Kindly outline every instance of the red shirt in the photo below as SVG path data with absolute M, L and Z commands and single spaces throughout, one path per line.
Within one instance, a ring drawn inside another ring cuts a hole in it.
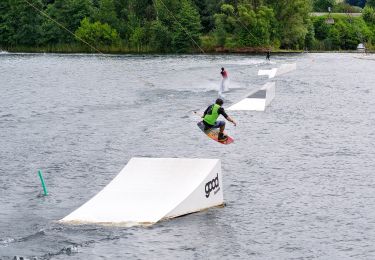
M 225 71 L 221 71 L 221 76 L 222 74 L 223 78 L 227 78 L 228 76 L 228 75 L 227 71 L 223 70 Z

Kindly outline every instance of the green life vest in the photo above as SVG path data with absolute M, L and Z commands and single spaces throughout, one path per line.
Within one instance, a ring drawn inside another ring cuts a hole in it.
M 215 104 L 211 106 L 211 108 L 205 116 L 203 120 L 208 124 L 211 125 L 215 125 L 216 121 L 219 116 L 218 109 L 219 111 L 220 106 L 216 104 Z

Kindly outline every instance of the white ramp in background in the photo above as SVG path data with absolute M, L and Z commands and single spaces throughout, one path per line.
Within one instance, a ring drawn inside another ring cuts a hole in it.
M 152 224 L 162 220 L 200 211 L 211 207 L 223 205 L 223 191 L 220 159 L 189 159 L 167 158 L 132 158 L 117 176 L 93 198 L 64 218 L 59 222 L 75 223 L 79 224 L 84 223 L 120 224 L 127 226 Z
M 268 76 L 268 78 L 274 78 L 275 76 L 279 76 L 293 71 L 296 70 L 297 66 L 296 63 L 291 63 L 289 64 L 283 64 L 278 68 L 273 68 L 269 70 L 259 70 L 258 72 L 258 76 Z
M 274 78 L 277 72 L 277 68 L 272 68 L 274 69 L 266 70 L 259 70 L 258 72 L 258 76 L 268 76 L 270 78 Z
M 244 99 L 228 108 L 228 110 L 233 111 L 243 110 L 256 111 L 264 111 L 274 98 L 275 96 L 275 82 L 271 82 L 267 83 L 262 87 L 258 90 L 252 92 L 245 98 Z
M 279 67 L 277 71 L 276 76 L 279 76 L 293 71 L 296 70 L 297 66 L 296 63 L 292 63 L 288 64 L 283 64 Z

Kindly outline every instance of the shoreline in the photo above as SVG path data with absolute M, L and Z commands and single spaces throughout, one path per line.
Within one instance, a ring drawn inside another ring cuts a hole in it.
M 248 47 L 246 48 L 231 49 L 221 48 L 217 48 L 214 50 L 204 50 L 204 53 L 196 51 L 191 52 L 179 53 L 167 52 L 161 53 L 149 51 L 101 51 L 102 53 L 97 52 L 88 50 L 83 48 L 76 48 L 70 51 L 66 49 L 62 50 L 63 49 L 39 48 L 0 48 L 0 55 L 9 54 L 67 54 L 78 55 L 83 54 L 87 55 L 91 54 L 95 55 L 99 54 L 108 55 L 214 55 L 219 54 L 223 55 L 230 54 L 237 54 L 260 55 L 264 55 L 268 50 L 268 48 L 258 48 Z M 298 50 L 279 49 L 275 50 L 271 50 L 271 54 L 277 55 L 290 54 L 322 53 L 341 53 L 364 54 L 374 54 L 375 50 L 360 51 L 354 50 L 336 50 L 332 51 L 320 50 Z

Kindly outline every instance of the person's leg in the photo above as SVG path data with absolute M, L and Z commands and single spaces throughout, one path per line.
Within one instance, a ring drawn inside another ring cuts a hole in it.
M 226 140 L 227 138 L 228 137 L 224 135 L 225 125 L 226 124 L 225 121 L 217 121 L 214 126 L 214 128 L 219 128 L 218 140 Z
M 225 128 L 225 122 L 223 121 L 219 121 L 223 123 L 220 125 L 220 129 L 219 132 L 222 133 L 224 132 Z
M 219 127 L 218 141 L 224 141 L 228 138 L 225 134 L 224 136 L 225 125 L 225 121 L 218 121 L 217 123 Z
M 229 90 L 229 78 L 225 78 L 224 80 L 223 78 L 223 92 L 228 92 Z
M 225 128 L 225 123 L 226 125 L 225 121 L 216 121 L 215 125 L 211 128 L 217 128 L 221 129 L 219 131 L 222 133 L 223 132 Z
M 220 86 L 219 91 L 219 95 L 223 93 L 224 91 L 224 78 L 223 78 L 221 83 Z

